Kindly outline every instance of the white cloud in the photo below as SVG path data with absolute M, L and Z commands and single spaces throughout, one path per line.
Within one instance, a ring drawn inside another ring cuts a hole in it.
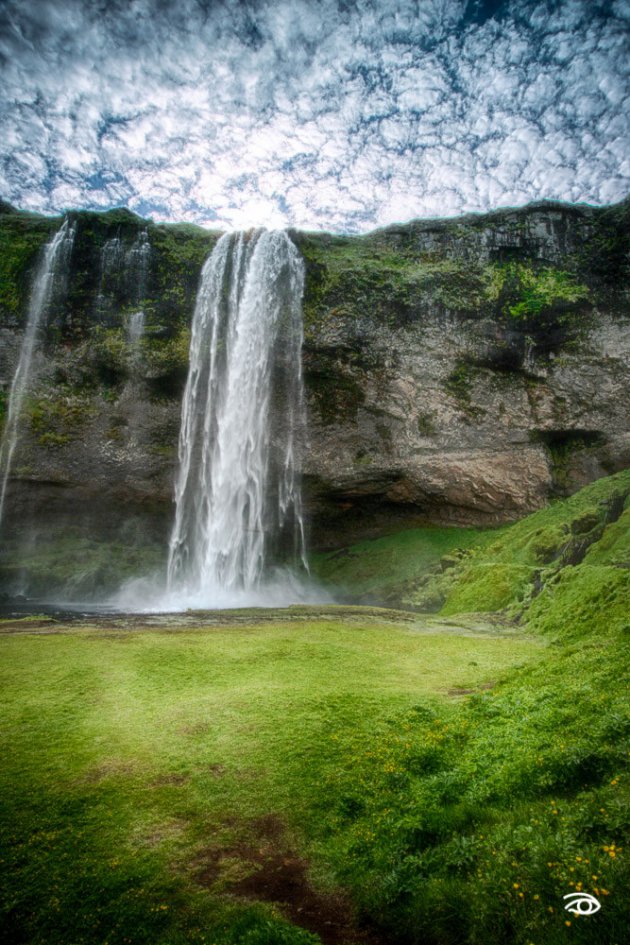
M 484 209 L 543 197 L 600 202 L 622 198 L 629 192 L 628 32 L 630 3 L 618 1 L 605 15 L 585 0 L 562 0 L 552 8 L 537 0 L 504 1 L 501 18 L 468 21 L 464 0 L 320 0 L 256 0 L 215 4 L 200 0 L 140 0 L 99 11 L 86 0 L 5 0 L 0 21 L 4 97 L 0 103 L 0 195 L 20 206 L 54 213 L 71 205 L 101 207 L 117 203 L 152 208 L 159 219 L 186 219 L 215 226 L 285 225 L 358 231 L 404 218 Z

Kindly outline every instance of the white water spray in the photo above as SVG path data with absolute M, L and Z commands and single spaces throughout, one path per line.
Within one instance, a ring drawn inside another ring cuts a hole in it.
M 0 495 L 0 525 L 3 515 L 7 488 L 13 457 L 17 443 L 19 424 L 24 401 L 30 382 L 33 357 L 40 328 L 49 307 L 55 296 L 65 288 L 69 261 L 74 241 L 76 225 L 66 219 L 51 241 L 46 246 L 33 283 L 20 355 L 10 390 L 6 422 L 0 443 L 0 473 L 2 480 Z
M 280 230 L 223 235 L 204 267 L 192 327 L 189 373 L 183 401 L 179 448 L 179 470 L 175 489 L 176 517 L 169 548 L 168 591 L 173 606 L 214 606 L 299 600 L 298 581 L 290 571 L 282 578 L 272 571 L 272 558 L 280 551 L 290 551 L 291 563 L 304 562 L 304 538 L 300 492 L 296 468 L 296 448 L 304 430 L 305 413 L 301 365 L 302 326 L 301 305 L 305 275 L 301 258 L 288 236 Z

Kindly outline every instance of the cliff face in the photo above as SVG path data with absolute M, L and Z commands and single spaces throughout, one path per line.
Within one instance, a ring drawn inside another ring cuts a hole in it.
M 401 525 L 428 522 L 490 525 L 516 518 L 542 505 L 552 495 L 570 493 L 591 480 L 630 465 L 630 203 L 604 209 L 547 204 L 448 221 L 421 221 L 359 237 L 291 233 L 306 262 L 304 367 L 309 409 L 309 442 L 301 459 L 313 544 L 327 548 Z M 181 395 L 186 375 L 190 323 L 201 266 L 218 236 L 195 227 L 157 226 L 121 210 L 104 214 L 77 213 L 77 234 L 68 277 L 68 293 L 53 304 L 36 361 L 36 379 L 26 407 L 8 495 L 4 568 L 7 588 L 31 591 L 67 578 L 69 553 L 76 556 L 77 593 L 159 565 L 170 524 Z M 4 206 L 0 215 L 0 381 L 6 398 L 19 353 L 29 288 L 39 251 L 60 221 L 17 213 Z M 145 229 L 152 250 L 141 299 L 130 257 L 130 248 Z M 135 341 L 131 327 L 137 311 L 144 311 L 144 335 Z M 106 263 L 115 250 L 122 265 Z
M 305 364 L 311 407 L 311 449 L 305 471 L 332 518 L 339 506 L 351 532 L 396 514 L 458 524 L 497 524 L 538 508 L 550 495 L 567 494 L 593 479 L 626 466 L 630 460 L 629 415 L 630 324 L 629 319 L 630 204 L 604 210 L 545 204 L 481 217 L 411 223 L 355 240 L 329 237 L 295 236 L 308 264 Z

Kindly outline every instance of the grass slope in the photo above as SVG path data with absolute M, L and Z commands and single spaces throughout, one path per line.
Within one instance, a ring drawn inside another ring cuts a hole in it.
M 629 586 L 627 566 L 630 562 L 630 512 L 627 505 L 630 492 L 630 470 L 599 480 L 567 499 L 556 503 L 526 518 L 500 533 L 496 541 L 478 549 L 462 561 L 446 599 L 442 612 L 494 611 L 510 608 L 514 613 L 525 612 L 539 624 L 556 595 L 556 582 L 571 582 L 579 574 L 579 583 L 595 580 L 590 592 L 601 595 L 601 602 L 606 604 L 606 624 L 611 618 L 611 600 L 607 600 L 605 588 L 610 581 L 622 591 Z M 562 614 L 552 610 L 546 626 L 575 619 L 575 606 L 567 600 L 564 589 L 559 597 Z M 540 598 L 530 611 L 526 610 L 541 591 Z M 595 629 L 587 620 L 582 630 Z M 594 576 L 590 569 L 595 567 L 603 568 Z
M 322 583 L 334 589 L 335 593 L 356 601 L 407 604 L 411 602 L 411 595 L 418 593 L 418 585 L 426 583 L 426 574 L 439 567 L 442 559 L 452 565 L 463 549 L 489 541 L 496 533 L 470 528 L 447 528 L 432 526 L 405 530 L 374 540 L 369 540 L 331 552 L 312 555 L 310 563 L 311 571 Z M 426 598 L 427 610 L 439 609 L 441 598 Z M 447 557 L 455 551 L 455 558 Z
M 333 592 L 338 591 L 350 600 L 370 600 L 448 615 L 472 612 L 506 612 L 509 616 L 532 620 L 542 629 L 565 623 L 569 615 L 577 612 L 560 594 L 558 608 L 551 607 L 557 582 L 593 582 L 592 593 L 607 598 L 606 620 L 610 620 L 613 597 L 615 615 L 622 619 L 626 609 L 627 566 L 630 561 L 630 513 L 626 507 L 630 493 L 630 470 L 596 481 L 567 499 L 558 501 L 508 527 L 484 530 L 433 527 L 413 529 L 313 557 L 312 570 Z M 591 627 L 588 616 L 582 629 Z M 609 590 L 618 586 L 620 594 Z

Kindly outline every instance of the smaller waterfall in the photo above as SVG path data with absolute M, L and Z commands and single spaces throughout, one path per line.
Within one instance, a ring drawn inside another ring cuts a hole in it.
M 138 236 L 128 251 L 125 257 L 125 276 L 129 289 L 129 297 L 133 299 L 134 304 L 140 305 L 144 300 L 146 293 L 151 250 L 147 229 L 144 229 Z M 129 316 L 127 326 L 127 335 L 132 361 L 137 367 L 140 357 L 140 344 L 144 331 L 146 318 L 144 311 L 140 309 Z
M 119 235 L 107 240 L 101 249 L 99 286 L 95 306 L 97 316 L 103 318 L 111 314 L 116 305 L 126 300 L 135 306 L 140 306 L 146 295 L 151 249 L 147 228 L 138 234 L 132 245 L 126 248 Z
M 96 302 L 96 315 L 102 318 L 108 314 L 112 306 L 112 299 L 118 295 L 124 264 L 124 249 L 121 239 L 117 236 L 106 241 L 101 250 L 99 287 Z
M 137 350 L 144 332 L 145 320 L 145 314 L 142 310 L 134 313 L 129 317 L 127 333 L 128 335 L 128 342 L 133 351 Z
M 10 390 L 6 422 L 0 443 L 0 474 L 2 478 L 0 490 L 0 525 L 2 520 L 7 488 L 13 457 L 17 443 L 19 424 L 25 396 L 29 387 L 33 357 L 40 328 L 51 302 L 65 289 L 69 262 L 74 241 L 76 225 L 66 219 L 51 241 L 46 246 L 35 276 L 30 298 L 25 329 L 18 363 Z
M 138 305 L 145 299 L 150 259 L 151 247 L 146 227 L 138 236 L 125 255 L 125 264 L 127 284 L 130 288 L 129 295 Z
M 304 431 L 304 401 L 301 369 L 303 269 L 302 258 L 285 232 L 257 232 L 223 235 L 204 267 L 192 327 L 189 374 L 182 407 L 175 521 L 169 551 L 168 590 L 179 606 L 228 606 L 237 600 L 251 602 L 253 593 L 272 577 L 273 558 L 280 545 L 289 548 L 295 562 L 305 562 L 300 490 L 296 470 L 296 440 Z

